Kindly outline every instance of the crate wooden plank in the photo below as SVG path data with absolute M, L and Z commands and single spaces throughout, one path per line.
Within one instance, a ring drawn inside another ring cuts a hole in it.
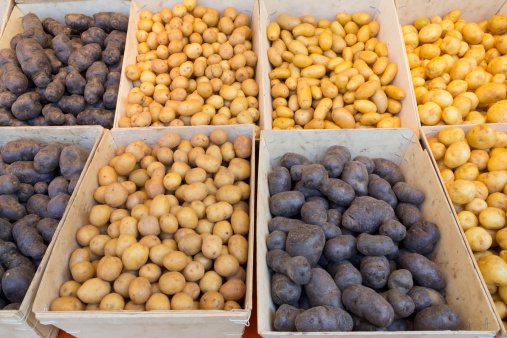
M 459 220 L 453 204 L 447 191 L 437 163 L 431 151 L 428 140 L 432 138 L 437 138 L 440 131 L 449 126 L 435 126 L 431 127 L 422 127 L 421 138 L 421 143 L 423 147 L 428 153 L 440 184 L 443 190 L 450 209 L 450 211 L 456 222 L 459 225 Z M 471 256 L 475 267 L 478 272 L 481 283 L 486 291 L 488 289 L 479 269 L 471 248 L 466 239 L 463 229 L 459 226 L 460 233 L 465 243 L 470 256 Z M 494 130 L 507 133 L 507 124 L 499 123 L 501 124 L 489 124 Z M 457 126 L 463 129 L 466 135 L 473 125 L 463 125 L 461 126 Z M 501 320 L 500 316 L 495 306 L 491 305 L 499 321 Z M 493 300 L 490 293 L 487 291 L 488 303 L 493 304 Z M 504 335 L 507 333 L 503 325 L 500 326 L 501 334 Z
M 50 323 L 77 337 L 86 337 L 95 338 L 99 336 L 120 337 L 158 336 L 162 332 L 170 332 L 173 337 L 196 337 L 204 333 L 208 337 L 222 337 L 226 335 L 241 335 L 249 319 L 252 305 L 253 269 L 255 176 L 255 154 L 254 129 L 253 125 L 237 125 L 233 126 L 209 126 L 180 128 L 138 128 L 133 134 L 131 129 L 121 129 L 106 131 L 98 148 L 72 206 L 47 267 L 41 283 L 41 291 L 34 301 L 34 311 L 37 318 L 43 323 Z M 249 259 L 247 263 L 247 277 L 244 309 L 229 311 L 153 311 L 149 312 L 129 311 L 108 312 L 104 311 L 60 312 L 48 311 L 51 301 L 57 298 L 59 286 L 71 278 L 68 262 L 73 251 L 80 247 L 76 240 L 76 234 L 79 228 L 88 224 L 89 211 L 96 203 L 93 198 L 93 193 L 98 186 L 97 175 L 100 168 L 108 164 L 118 147 L 125 146 L 138 139 L 145 141 L 149 146 L 154 146 L 162 135 L 173 132 L 188 140 L 197 133 L 208 135 L 217 128 L 225 129 L 228 134 L 228 141 L 232 141 L 236 135 L 248 135 L 252 140 L 251 172 L 250 183 L 251 190 L 250 201 Z M 114 324 L 114 330 L 110 329 Z
M 382 42 L 386 43 L 389 51 L 389 61 L 398 65 L 398 72 L 392 84 L 402 88 L 406 93 L 407 97 L 401 101 L 403 110 L 397 115 L 401 120 L 401 127 L 411 129 L 417 134 L 420 122 L 417 112 L 417 107 L 413 90 L 408 62 L 405 56 L 405 47 L 400 27 L 397 23 L 398 17 L 392 0 L 365 0 L 345 1 L 327 0 L 302 2 L 297 5 L 290 1 L 276 0 L 260 0 L 259 6 L 260 14 L 260 34 L 263 53 L 259 55 L 262 69 L 262 86 L 263 98 L 259 103 L 265 113 L 260 117 L 264 119 L 264 130 L 272 130 L 272 99 L 270 93 L 270 82 L 268 74 L 273 68 L 268 59 L 266 51 L 270 46 L 270 42 L 267 38 L 267 26 L 276 19 L 279 14 L 289 14 L 298 17 L 305 15 L 312 15 L 316 20 L 323 19 L 334 21 L 336 15 L 340 12 L 346 12 L 350 14 L 361 11 L 370 14 L 374 20 L 378 21 L 380 25 L 380 30 L 377 38 Z
M 55 232 L 53 239 L 46 252 L 27 292 L 19 310 L 8 310 L 4 311 L 0 310 L 0 337 L 45 337 L 50 338 L 56 336 L 58 330 L 52 326 L 40 324 L 32 311 L 32 307 L 43 273 L 53 249 L 57 238 L 66 218 L 70 208 L 79 188 L 90 163 L 94 152 L 98 145 L 103 133 L 103 128 L 98 126 L 77 128 L 71 127 L 53 127 L 50 134 L 47 129 L 34 127 L 6 127 L 0 129 L 0 148 L 10 141 L 22 138 L 30 138 L 48 144 L 52 142 L 60 142 L 67 145 L 77 144 L 90 154 L 79 180 L 76 185 L 76 189 L 72 195 L 66 210 Z
M 136 64 L 137 50 L 138 42 L 136 38 L 137 26 L 140 19 L 139 15 L 142 11 L 148 10 L 155 14 L 165 7 L 171 9 L 182 1 L 178 0 L 152 1 L 150 0 L 133 0 L 132 3 L 130 19 L 124 58 L 124 68 L 128 65 Z M 259 20 L 258 0 L 199 0 L 196 5 L 213 8 L 219 11 L 221 15 L 226 7 L 231 7 L 235 9 L 238 14 L 246 14 L 250 19 L 252 34 L 252 50 L 260 57 L 262 52 L 258 26 Z M 114 128 L 118 128 L 120 119 L 126 116 L 125 110 L 127 105 L 127 99 L 129 91 L 133 88 L 132 82 L 128 79 L 123 71 L 121 79 L 118 99 L 117 112 L 115 119 Z M 258 99 L 260 103 L 264 91 L 260 88 L 262 72 L 259 61 L 255 69 L 255 79 L 259 86 L 259 92 Z M 259 106 L 260 118 L 257 124 L 263 129 L 263 112 Z
M 470 337 L 492 337 L 500 330 L 500 325 L 491 306 L 487 300 L 487 293 L 480 281 L 477 270 L 468 252 L 458 226 L 451 212 L 426 151 L 422 149 L 417 138 L 411 131 L 406 129 L 376 130 L 312 131 L 308 130 L 290 132 L 290 141 L 286 131 L 263 131 L 260 143 L 257 208 L 257 270 L 258 328 L 260 336 L 269 337 L 302 336 L 306 337 L 337 336 L 368 337 L 393 335 L 389 332 L 303 333 L 286 333 L 274 331 L 272 324 L 276 307 L 270 298 L 270 273 L 265 261 L 267 249 L 265 241 L 269 233 L 267 223 L 271 218 L 268 201 L 269 193 L 267 182 L 267 175 L 280 161 L 281 156 L 288 151 L 303 154 L 311 160 L 322 160 L 326 149 L 332 145 L 343 145 L 351 151 L 352 157 L 360 155 L 387 158 L 399 164 L 407 181 L 422 190 L 427 197 L 420 210 L 426 219 L 437 224 L 442 236 L 438 247 L 435 251 L 433 259 L 439 266 L 447 281 L 445 295 L 447 302 L 462 317 L 460 331 L 412 332 L 403 332 L 403 336 L 410 337 L 445 336 L 456 335 Z
M 14 5 L 14 1 L 12 0 L 4 0 L 0 2 L 0 37 L 2 35 L 8 20 L 11 12 Z

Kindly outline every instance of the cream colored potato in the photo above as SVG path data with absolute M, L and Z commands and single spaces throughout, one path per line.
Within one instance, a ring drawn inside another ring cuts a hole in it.
M 447 167 L 451 168 L 455 168 L 467 162 L 470 157 L 470 149 L 468 145 L 464 142 L 455 142 L 449 146 L 445 154 L 444 159 L 444 163 Z
M 479 221 L 481 225 L 487 229 L 494 230 L 498 230 L 504 227 L 506 223 L 505 212 L 501 209 L 493 207 L 488 207 L 480 211 L 479 217 Z
M 465 204 L 471 202 L 475 198 L 476 192 L 476 187 L 472 182 L 464 180 L 457 180 L 448 183 L 447 188 L 450 197 L 453 203 L 460 204 Z
M 465 210 L 458 213 L 458 218 L 461 226 L 464 231 L 466 231 L 471 228 L 479 226 L 478 225 L 478 219 L 474 213 Z
M 498 256 L 494 255 L 489 255 L 482 258 L 478 261 L 478 265 L 482 275 L 484 279 L 487 284 L 495 284 L 501 287 L 507 285 L 507 263 L 502 259 Z
M 472 227 L 465 231 L 465 236 L 470 246 L 473 251 L 482 251 L 486 250 L 490 248 L 492 243 L 492 238 L 490 234 L 484 229 L 480 227 Z

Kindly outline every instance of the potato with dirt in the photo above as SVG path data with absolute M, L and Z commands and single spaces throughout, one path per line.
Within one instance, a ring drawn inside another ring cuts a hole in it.
M 286 243 L 286 251 L 291 257 L 302 256 L 306 258 L 311 266 L 314 267 L 317 263 L 323 251 L 325 243 L 325 234 L 320 226 L 308 224 L 301 224 L 293 227 L 288 233 Z
M 352 317 L 345 311 L 339 308 L 328 306 L 319 306 L 308 309 L 296 316 L 295 325 L 297 332 L 327 332 L 344 331 L 342 332 L 352 331 L 353 325 Z
M 355 199 L 354 200 L 349 208 L 345 212 L 342 217 L 342 226 L 350 231 L 371 233 L 376 232 L 381 225 L 386 221 L 394 219 L 394 212 L 390 205 L 384 201 L 375 199 L 368 196 L 362 196 Z
M 394 321 L 394 310 L 390 304 L 385 299 L 370 288 L 360 285 L 353 285 L 343 291 L 342 298 L 343 303 L 346 309 L 356 315 L 364 318 L 373 324 L 382 327 L 387 327 Z

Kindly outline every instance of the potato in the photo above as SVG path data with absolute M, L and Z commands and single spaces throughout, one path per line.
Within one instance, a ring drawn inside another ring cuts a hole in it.
M 291 317 L 295 315 L 294 326 L 298 332 L 334 331 L 351 331 L 353 327 L 353 321 L 351 316 L 345 311 L 341 309 L 328 306 L 318 306 L 302 312 L 296 315 L 296 313 L 292 314 Z M 292 326 L 292 319 L 285 319 L 274 317 L 278 327 L 283 328 L 287 326 Z M 283 313 L 278 315 L 282 317 Z
M 129 298 L 129 288 L 130 284 L 136 277 L 136 276 L 130 273 L 122 273 L 114 282 L 113 287 L 114 291 L 119 294 L 123 297 L 125 298 Z
M 181 273 L 177 272 L 166 272 L 161 276 L 159 280 L 159 284 L 160 290 L 164 293 L 168 295 L 174 295 L 180 292 L 182 292 L 185 286 L 185 278 Z
M 146 278 L 142 277 L 137 277 L 132 280 L 129 286 L 129 298 L 136 304 L 144 304 L 148 300 L 151 295 L 151 284 Z
M 50 311 L 81 311 L 85 310 L 85 305 L 77 298 L 73 296 L 63 296 L 52 301 L 50 305 Z
M 224 300 L 223 296 L 219 293 L 215 291 L 208 291 L 201 297 L 199 307 L 200 305 L 200 309 L 207 310 L 222 310 L 224 307 Z
M 112 293 L 107 295 L 101 300 L 100 305 L 100 310 L 105 311 L 114 311 L 123 310 L 125 306 L 125 302 L 123 297 L 120 295 L 116 293 Z
M 125 249 L 122 255 L 122 259 L 123 265 L 127 270 L 138 270 L 147 262 L 149 254 L 149 248 L 140 244 L 132 244 Z
M 84 282 L 78 290 L 77 293 L 78 298 L 84 303 L 91 304 L 99 304 L 106 295 L 110 293 L 111 288 L 110 284 L 98 278 L 93 278 Z
M 236 274 L 239 269 L 239 263 L 236 257 L 233 256 L 229 254 L 223 254 L 218 257 L 215 261 L 214 266 L 216 272 L 220 275 L 224 277 L 228 277 L 233 275 Z
M 103 280 L 111 282 L 115 280 L 120 274 L 122 270 L 123 266 L 122 261 L 118 257 L 104 256 L 99 262 L 97 269 L 97 277 Z
M 473 251 L 483 251 L 489 249 L 492 243 L 492 238 L 486 230 L 480 227 L 472 227 L 465 231 L 465 236 L 469 244 Z
M 146 311 L 163 310 L 171 310 L 171 307 L 169 299 L 167 296 L 161 293 L 155 293 L 150 296 L 146 303 Z
M 77 295 L 77 291 L 81 285 L 81 284 L 75 281 L 68 281 L 63 284 L 62 285 L 59 290 L 59 296 L 62 297 L 76 297 Z
M 459 315 L 452 309 L 449 306 L 441 304 L 443 305 L 438 305 L 429 307 L 421 311 L 415 316 L 414 323 L 414 329 L 419 330 L 455 330 L 459 329 L 460 319 Z

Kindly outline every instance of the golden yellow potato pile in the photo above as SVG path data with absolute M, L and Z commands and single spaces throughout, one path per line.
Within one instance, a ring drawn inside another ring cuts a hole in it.
M 60 286 L 59 297 L 51 303 L 50 311 L 102 310 L 106 311 L 129 310 L 181 310 L 204 309 L 223 310 L 240 309 L 246 292 L 244 267 L 248 259 L 249 205 L 250 187 L 247 182 L 250 176 L 251 139 L 241 134 L 229 143 L 227 133 L 222 129 L 215 129 L 209 137 L 198 133 L 190 140 L 182 140 L 176 133 L 169 133 L 161 137 L 153 149 L 141 140 L 117 149 L 116 156 L 98 172 L 99 187 L 93 195 L 97 203 L 91 210 L 89 217 L 90 224 L 78 229 L 76 240 L 82 247 L 72 253 L 69 263 L 72 279 Z
M 249 17 L 245 14 L 238 14 L 233 8 L 227 7 L 221 16 L 217 10 L 196 5 L 196 0 L 188 0 L 173 7 L 172 11 L 166 8 L 155 14 L 145 10 L 141 13 L 136 36 L 139 43 L 137 60 L 137 64 L 126 66 L 126 77 L 133 82 L 134 87 L 129 93 L 125 116 L 119 120 L 119 127 L 205 125 L 250 124 L 259 121 L 258 100 L 259 87 L 253 78 L 258 56 L 252 51 L 252 32 L 249 26 Z
M 423 126 L 442 124 L 453 125 L 507 122 L 507 116 L 504 112 L 507 104 L 506 98 L 507 52 L 507 36 L 501 35 L 507 32 L 507 19 L 501 15 L 494 15 L 490 20 L 476 23 L 459 20 L 461 14 L 460 10 L 454 10 L 443 17 L 421 18 L 416 20 L 413 25 L 402 26 L 403 35 L 414 88 L 418 105 L 418 113 Z
M 478 263 L 481 272 L 489 288 L 502 319 L 507 318 L 507 229 L 506 225 L 507 197 L 507 134 L 495 131 L 490 125 L 481 124 L 472 127 L 467 134 L 460 127 L 447 127 L 441 130 L 437 138 L 429 139 L 429 145 L 437 162 L 446 187 L 458 216 L 461 227 Z
M 272 44 L 267 52 L 269 60 L 274 68 L 269 74 L 271 82 L 271 95 L 273 99 L 273 129 L 333 129 L 367 127 L 389 128 L 400 127 L 400 119 L 395 115 L 401 111 L 401 100 L 405 98 L 405 91 L 391 84 L 397 73 L 397 65 L 389 62 L 387 45 L 375 38 L 380 28 L 378 22 L 371 20 L 370 14 L 357 12 L 352 15 L 344 13 L 337 14 L 335 22 L 323 19 L 316 22 L 314 17 L 306 15 L 299 18 L 283 13 L 267 27 L 267 35 Z

